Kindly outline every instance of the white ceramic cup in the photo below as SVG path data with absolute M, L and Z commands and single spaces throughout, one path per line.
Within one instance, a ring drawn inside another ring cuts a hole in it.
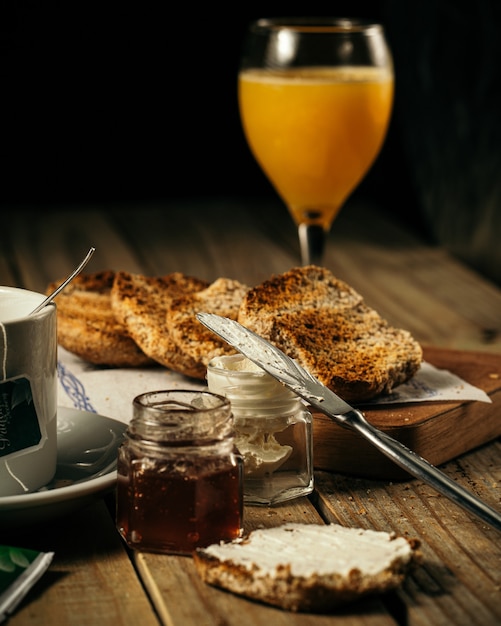
M 56 305 L 50 304 L 34 315 L 29 315 L 46 297 L 42 294 L 23 289 L 0 286 L 0 497 L 17 495 L 35 491 L 51 481 L 56 471 L 57 451 L 57 336 Z

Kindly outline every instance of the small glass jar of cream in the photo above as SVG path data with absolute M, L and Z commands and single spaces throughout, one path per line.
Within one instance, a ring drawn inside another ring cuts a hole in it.
M 242 535 L 243 497 L 242 458 L 234 444 L 234 428 L 230 402 L 224 397 L 205 391 L 183 390 L 169 390 L 144 393 L 133 400 L 133 416 L 118 454 L 117 473 L 117 501 L 116 520 L 117 528 L 129 547 L 142 551 L 191 555 L 194 549 L 225 540 L 232 540 Z
M 312 432 L 312 416 L 299 397 L 245 357 L 239 354 L 216 357 L 208 363 L 207 376 L 208 387 L 210 392 L 226 396 L 231 404 L 236 434 L 235 443 L 244 460 L 244 475 L 243 494 L 245 503 L 255 505 L 271 505 L 309 494 L 313 489 Z

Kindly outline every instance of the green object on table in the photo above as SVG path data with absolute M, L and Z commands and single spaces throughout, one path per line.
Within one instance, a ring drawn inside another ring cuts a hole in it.
M 53 552 L 43 553 L 28 549 L 0 545 L 0 623 L 4 621 L 15 609 L 28 592 L 48 568 L 54 556 Z

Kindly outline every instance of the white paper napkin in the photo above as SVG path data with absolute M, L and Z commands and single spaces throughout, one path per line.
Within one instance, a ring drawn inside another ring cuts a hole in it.
M 491 398 L 482 390 L 474 386 L 447 370 L 437 368 L 426 362 L 423 362 L 417 374 L 408 382 L 399 386 L 391 393 L 372 401 L 371 405 L 432 401 L 478 401 L 492 403 Z
M 87 363 L 59 346 L 58 353 L 58 402 L 59 406 L 94 412 L 128 424 L 132 416 L 132 401 L 137 395 L 149 391 L 168 389 L 206 389 L 205 382 L 187 378 L 163 367 L 123 368 L 104 368 Z

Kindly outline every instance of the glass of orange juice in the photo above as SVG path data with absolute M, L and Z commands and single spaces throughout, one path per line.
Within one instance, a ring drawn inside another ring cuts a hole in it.
M 392 57 L 381 25 L 352 19 L 296 17 L 261 19 L 250 24 L 244 46 L 238 82 L 239 109 L 245 136 L 255 158 L 285 204 L 298 227 L 302 265 L 322 264 L 326 238 L 334 220 L 346 200 L 365 176 L 379 153 L 385 138 L 392 109 L 394 85 Z

